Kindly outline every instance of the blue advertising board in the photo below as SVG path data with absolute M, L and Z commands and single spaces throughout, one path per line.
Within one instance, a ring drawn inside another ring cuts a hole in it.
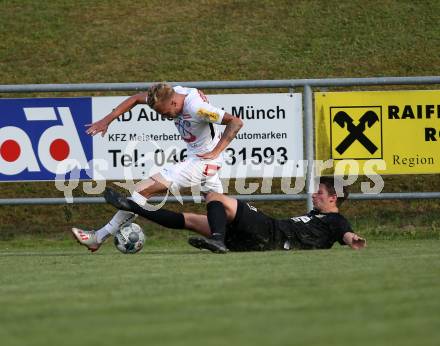
M 43 98 L 21 99 L 0 99 L 0 181 L 43 181 L 54 180 L 59 176 L 64 177 L 75 172 L 75 178 L 84 179 L 91 179 L 93 174 L 89 164 L 93 157 L 93 138 L 85 133 L 85 125 L 92 123 L 92 100 L 89 96 L 85 98 Z

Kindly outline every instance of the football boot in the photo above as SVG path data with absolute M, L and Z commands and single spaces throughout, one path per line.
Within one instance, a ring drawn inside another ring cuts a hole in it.
M 83 245 L 88 248 L 91 252 L 94 252 L 98 250 L 101 245 L 97 240 L 96 232 L 94 231 L 88 231 L 77 228 L 72 228 L 72 232 L 75 238 L 78 242 L 79 244 Z
M 206 249 L 214 253 L 223 254 L 228 252 L 229 251 L 226 247 L 223 241 L 208 238 L 200 237 L 192 237 L 188 239 L 188 243 L 192 246 L 199 249 Z

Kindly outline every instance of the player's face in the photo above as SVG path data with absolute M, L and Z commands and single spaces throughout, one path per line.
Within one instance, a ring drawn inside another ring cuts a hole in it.
M 329 194 L 325 185 L 321 184 L 320 184 L 317 192 L 316 192 L 312 195 L 312 199 L 314 208 L 318 210 L 323 212 L 330 211 L 335 208 L 335 204 L 337 199 L 337 196 Z
M 173 118 L 177 117 L 179 115 L 180 111 L 176 101 L 172 98 L 169 100 L 163 101 L 155 105 L 155 111 L 162 115 L 166 117 Z

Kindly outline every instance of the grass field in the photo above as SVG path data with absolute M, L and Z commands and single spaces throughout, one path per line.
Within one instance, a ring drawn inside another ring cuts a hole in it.
M 72 1 L 0 0 L 0 84 L 128 82 L 267 79 L 440 75 L 440 0 L 384 0 L 215 0 L 189 1 L 171 0 L 165 3 L 159 0 L 141 1 L 108 0 L 96 1 L 82 0 Z M 100 205 L 53 207 L 27 206 L 23 208 L 12 206 L 0 207 L 0 239 L 9 239 L 30 233 L 53 238 L 73 225 L 95 227 L 105 222 L 111 212 Z M 413 232 L 438 232 L 440 228 L 440 207 L 438 201 L 393 201 L 350 204 L 344 211 L 350 219 L 355 221 L 357 229 L 382 233 L 386 230 Z M 385 192 L 440 191 L 439 175 L 386 177 Z M 31 197 L 60 197 L 53 183 L 1 183 L 0 198 Z M 272 203 L 262 207 L 274 215 L 286 217 L 304 211 L 304 203 Z M 89 96 L 93 93 L 0 94 L 0 97 L 73 96 Z M 74 190 L 74 196 L 82 195 L 82 188 Z
M 438 345 L 440 339 L 439 322 L 440 256 L 438 240 L 373 241 L 365 251 L 354 251 L 338 246 L 331 250 L 287 252 L 211 254 L 192 249 L 183 242 L 171 244 L 150 244 L 138 255 L 121 255 L 109 244 L 96 254 L 90 254 L 70 241 L 52 243 L 44 241 L 22 243 L 0 242 L 0 339 L 3 345 L 237 345 Z
M 338 246 L 328 251 L 251 253 L 217 256 L 194 250 L 185 244 L 186 234 L 173 232 L 141 222 L 150 236 L 143 253 L 131 256 L 119 254 L 110 243 L 93 256 L 72 241 L 68 230 L 73 226 L 96 227 L 105 223 L 114 211 L 111 207 L 100 205 L 36 206 L 0 206 L 0 344 L 5 346 L 70 345 L 190 345 L 227 346 L 292 345 L 400 345 L 440 345 L 440 202 L 427 201 L 391 201 L 349 202 L 341 208 L 356 230 L 368 238 L 370 247 L 357 253 Z M 0 0 L 0 84 L 182 81 L 440 75 L 440 0 L 232 0 L 168 1 L 80 0 L 74 1 Z M 385 192 L 440 191 L 439 175 L 385 177 Z M 0 198 L 61 196 L 52 183 L 1 183 Z M 304 202 L 255 203 L 261 209 L 276 217 L 287 217 L 304 213 Z M 126 95 L 126 93 L 83 93 L 1 94 L 0 97 Z M 200 212 L 205 208 L 200 205 L 185 205 L 182 209 Z M 182 210 L 180 205 L 170 205 L 173 210 Z M 73 195 L 83 195 L 79 188 Z
M 165 3 L 159 0 L 141 1 L 107 0 L 97 1 L 79 0 L 72 2 L 61 0 L 45 2 L 30 0 L 0 0 L 0 79 L 2 84 L 161 81 L 264 79 L 408 75 L 435 75 L 439 73 L 439 24 L 440 2 L 436 0 L 259 0 L 205 0 L 196 2 L 172 0 Z

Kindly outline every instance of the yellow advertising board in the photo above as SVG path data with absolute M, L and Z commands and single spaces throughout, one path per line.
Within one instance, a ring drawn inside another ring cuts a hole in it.
M 353 160 L 359 164 L 359 174 L 417 174 L 440 173 L 440 90 L 430 91 L 383 91 L 361 92 L 322 92 L 314 93 L 315 101 L 315 147 L 317 160 L 325 160 L 333 159 L 333 166 L 339 174 L 345 173 L 338 170 L 338 163 L 347 162 L 341 160 Z

